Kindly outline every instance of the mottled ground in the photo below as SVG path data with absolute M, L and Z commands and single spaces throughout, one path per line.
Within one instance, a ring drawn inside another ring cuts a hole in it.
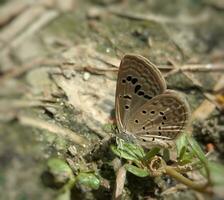
M 192 120 L 193 134 L 207 153 L 211 144 L 214 149 L 213 158 L 223 164 L 224 119 L 221 113 L 224 103 L 224 74 L 222 68 L 224 68 L 224 5 L 222 1 L 202 0 L 193 1 L 177 0 L 166 1 L 148 0 L 92 0 L 87 1 L 57 0 L 38 1 L 24 0 L 12 0 L 10 1 L 0 1 L 0 169 L 0 198 L 13 200 L 38 199 L 53 199 L 58 191 L 50 189 L 43 184 L 41 178 L 47 159 L 53 157 L 68 158 L 67 150 L 69 146 L 75 145 L 79 155 L 88 153 L 92 146 L 108 136 L 107 125 L 113 123 L 114 100 L 117 71 L 120 60 L 125 53 L 137 53 L 148 58 L 158 66 L 166 77 L 168 87 L 179 91 L 185 94 L 192 110 Z M 142 199 L 145 195 L 144 190 L 150 190 L 147 197 L 154 197 L 153 180 L 142 180 L 129 175 L 128 180 L 127 199 Z M 162 199 L 195 199 L 203 197 L 190 190 L 183 192 L 170 193 Z M 112 189 L 104 189 L 85 196 L 86 199 L 103 199 L 111 197 Z M 106 166 L 105 177 L 113 187 L 114 173 L 104 162 L 104 157 L 100 166 Z M 72 192 L 75 200 L 79 197 L 80 190 Z M 135 188 L 136 180 L 143 188 Z M 208 69 L 208 64 L 213 67 Z M 85 198 L 80 195 L 80 199 Z

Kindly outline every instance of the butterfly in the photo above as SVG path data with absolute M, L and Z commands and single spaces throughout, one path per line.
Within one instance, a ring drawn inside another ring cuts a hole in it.
M 142 56 L 133 54 L 127 54 L 122 58 L 119 69 L 116 89 L 115 108 L 116 119 L 119 135 L 124 139 L 130 141 L 135 141 L 142 146 L 149 148 L 156 146 L 169 147 L 182 132 L 189 122 L 190 114 L 190 110 L 189 105 L 183 96 L 178 92 L 172 90 L 168 90 L 167 87 L 166 82 L 163 76 L 156 66 L 147 59 Z

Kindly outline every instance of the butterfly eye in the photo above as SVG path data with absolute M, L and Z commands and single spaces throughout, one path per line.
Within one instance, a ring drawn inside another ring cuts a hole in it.
M 151 111 L 151 114 L 155 114 L 155 111 Z
M 164 115 L 164 112 L 160 112 L 160 115 Z
M 138 123 L 138 120 L 135 120 L 135 123 Z
M 146 111 L 144 110 L 141 112 L 144 114 L 146 114 Z
M 126 104 L 125 109 L 129 109 L 129 105 L 128 107 Z

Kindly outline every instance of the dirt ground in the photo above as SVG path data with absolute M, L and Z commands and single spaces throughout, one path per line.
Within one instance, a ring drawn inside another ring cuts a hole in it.
M 192 111 L 191 120 L 192 134 L 201 145 L 205 153 L 212 150 L 212 158 L 218 162 L 224 164 L 224 99 L 224 4 L 222 0 L 199 0 L 195 1 L 175 0 L 91 0 L 42 0 L 38 1 L 26 0 L 0 0 L 0 7 L 0 181 L 0 199 L 20 200 L 33 199 L 54 199 L 59 190 L 46 187 L 41 178 L 48 159 L 53 158 L 72 159 L 68 152 L 68 147 L 75 146 L 78 155 L 87 155 L 93 147 L 106 138 L 111 137 L 107 127 L 114 122 L 114 107 L 117 72 L 120 61 L 125 53 L 134 53 L 145 56 L 157 65 L 167 80 L 168 87 L 185 94 Z M 180 190 L 162 195 L 156 190 L 155 181 L 137 178 L 129 174 L 127 178 L 125 199 L 212 199 L 208 197 L 189 189 Z M 97 154 L 97 162 L 101 161 L 101 174 L 105 179 L 109 186 L 97 191 L 84 190 L 79 188 L 73 189 L 71 199 L 111 199 L 115 177 L 113 170 L 108 163 L 112 156 L 109 151 L 107 155 Z M 93 166 L 95 161 L 90 155 L 89 164 Z M 224 194 L 219 191 L 219 195 L 213 198 L 218 199 Z M 176 181 L 170 184 L 177 185 Z

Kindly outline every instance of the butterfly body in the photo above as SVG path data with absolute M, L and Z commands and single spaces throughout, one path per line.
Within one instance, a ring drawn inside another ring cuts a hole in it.
M 118 129 L 122 136 L 130 140 L 134 140 L 143 146 L 148 148 L 154 145 L 163 145 L 172 142 L 182 131 L 188 122 L 190 110 L 188 104 L 180 94 L 171 90 L 167 90 L 166 82 L 161 73 L 154 64 L 153 64 L 144 57 L 137 55 L 130 54 L 124 56 L 121 62 L 118 74 L 118 78 L 117 82 L 115 106 Z

